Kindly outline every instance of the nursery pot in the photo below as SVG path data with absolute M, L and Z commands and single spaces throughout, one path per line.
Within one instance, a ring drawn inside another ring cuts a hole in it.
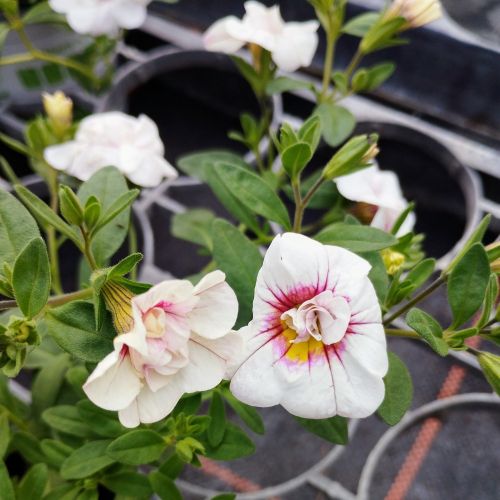
M 224 148 L 241 152 L 245 151 L 244 146 L 228 138 L 228 131 L 240 129 L 239 116 L 243 111 L 258 116 L 260 112 L 259 105 L 249 85 L 239 73 L 228 55 L 203 51 L 181 51 L 170 48 L 160 48 L 151 52 L 143 62 L 126 64 L 118 73 L 111 90 L 98 106 L 98 111 L 119 110 L 133 115 L 146 114 L 158 125 L 166 151 L 166 158 L 173 163 L 182 155 L 209 148 Z M 274 123 L 278 123 L 281 110 L 281 100 L 274 99 Z

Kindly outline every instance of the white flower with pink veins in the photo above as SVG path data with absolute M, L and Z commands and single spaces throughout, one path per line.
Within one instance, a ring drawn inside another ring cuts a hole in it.
M 44 158 L 51 166 L 83 181 L 87 180 L 97 171 L 108 166 L 115 166 L 129 179 L 135 184 L 142 187 L 154 187 L 158 185 L 165 179 L 173 179 L 177 177 L 177 171 L 164 157 L 164 146 L 155 123 L 147 116 L 141 115 L 137 118 L 118 111 L 113 111 L 88 116 L 81 121 L 74 139 L 65 143 L 47 147 L 44 152 Z
M 153 0 L 49 0 L 49 5 L 54 11 L 65 15 L 68 23 L 75 32 L 82 34 L 88 34 L 93 36 L 106 35 L 114 37 L 119 34 L 120 28 L 129 29 L 135 29 L 140 27 L 145 21 L 147 14 L 147 5 Z
M 256 1 L 247 1 L 244 5 L 246 13 L 241 20 L 232 15 L 216 21 L 204 34 L 204 44 L 207 50 L 228 53 L 235 53 L 247 43 L 257 45 L 271 52 L 273 61 L 280 69 L 291 72 L 310 65 L 315 54 L 318 43 L 317 30 L 320 24 L 315 21 L 285 23 L 281 16 L 279 6 L 268 7 Z
M 374 289 L 368 277 L 370 264 L 350 251 L 337 247 L 322 244 L 302 235 L 287 233 L 275 238 L 267 252 L 257 279 L 252 322 L 240 331 L 246 342 L 245 353 L 231 380 L 231 390 L 238 399 L 252 406 L 266 407 L 280 404 L 291 413 L 304 418 L 321 419 L 337 415 L 356 418 L 366 417 L 374 412 L 383 401 L 385 391 L 383 379 L 388 369 L 386 342 L 379 303 Z
M 342 196 L 352 201 L 370 204 L 375 208 L 374 216 L 371 222 L 371 226 L 381 229 L 389 233 L 400 215 L 407 208 L 408 203 L 403 194 L 397 175 L 393 171 L 380 170 L 376 164 L 371 167 L 359 171 L 336 179 L 337 187 Z M 408 216 L 396 235 L 401 236 L 412 231 L 416 220 L 415 215 L 412 211 Z
M 243 346 L 241 336 L 231 331 L 238 315 L 238 303 L 233 291 L 225 281 L 225 275 L 219 270 L 206 275 L 196 286 L 185 280 L 166 281 L 153 287 L 147 292 L 132 299 L 134 326 L 131 332 L 117 336 L 114 341 L 115 349 L 99 363 L 82 388 L 92 402 L 102 408 L 118 412 L 121 423 L 127 427 L 135 427 L 142 423 L 151 423 L 161 420 L 171 412 L 184 393 L 189 393 L 208 390 L 218 385 L 225 376 L 229 364 L 240 355 Z

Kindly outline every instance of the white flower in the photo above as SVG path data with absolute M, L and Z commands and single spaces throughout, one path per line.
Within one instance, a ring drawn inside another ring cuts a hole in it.
M 120 28 L 131 29 L 139 28 L 144 23 L 147 13 L 147 5 L 153 0 L 49 0 L 49 5 L 54 11 L 65 15 L 68 23 L 72 29 L 78 33 L 87 34 L 94 36 L 105 35 L 113 37 L 118 36 Z
M 134 326 L 131 332 L 116 336 L 114 343 L 115 350 L 100 362 L 82 388 L 93 403 L 107 410 L 118 411 L 121 423 L 127 427 L 134 427 L 142 423 L 152 423 L 160 420 L 171 412 L 183 394 L 211 389 L 219 384 L 225 375 L 228 363 L 238 354 L 242 347 L 241 337 L 231 330 L 237 318 L 238 308 L 236 296 L 225 280 L 225 275 L 219 270 L 206 275 L 196 286 L 185 280 L 165 281 L 143 294 L 132 299 Z
M 137 118 L 118 112 L 107 112 L 88 116 L 80 124 L 74 140 L 47 148 L 44 153 L 45 160 L 53 167 L 63 171 L 83 181 L 87 180 L 97 171 L 107 166 L 115 166 L 136 185 L 144 187 L 155 187 L 165 178 L 175 178 L 177 174 L 176 170 L 164 159 L 164 148 L 156 124 L 144 114 Z
M 280 404 L 291 413 L 300 417 L 320 419 L 338 415 L 349 417 L 366 417 L 376 410 L 384 399 L 384 377 L 388 368 L 385 334 L 381 321 L 381 310 L 373 287 L 367 275 L 370 269 L 369 263 L 351 252 L 338 247 L 323 245 L 302 235 L 287 233 L 275 238 L 266 254 L 263 266 L 258 275 L 251 323 L 240 331 L 246 341 L 246 351 L 241 364 L 232 377 L 231 390 L 236 397 L 247 404 L 265 407 Z
M 407 21 L 407 28 L 417 28 L 430 23 L 442 17 L 442 8 L 439 0 L 393 0 L 386 14 L 386 17 L 399 16 L 404 17 Z
M 246 13 L 241 20 L 233 16 L 229 16 L 215 22 L 206 32 L 204 36 L 204 43 L 207 50 L 233 53 L 237 51 L 247 43 L 255 44 L 271 52 L 273 60 L 278 67 L 285 71 L 294 71 L 301 67 L 310 65 L 318 44 L 318 36 L 316 32 L 319 26 L 317 21 L 285 23 L 280 14 L 279 6 L 267 7 L 256 1 L 248 1 L 244 4 Z
M 340 177 L 336 181 L 339 192 L 346 198 L 352 201 L 366 203 L 375 206 L 375 213 L 371 225 L 385 231 L 390 231 L 400 214 L 407 208 L 408 202 L 404 197 L 401 189 L 397 175 L 393 172 L 380 170 L 376 164 L 373 166 L 359 171 L 352 174 Z M 415 224 L 415 216 L 412 211 L 408 216 L 398 232 L 398 236 L 406 234 L 412 230 Z

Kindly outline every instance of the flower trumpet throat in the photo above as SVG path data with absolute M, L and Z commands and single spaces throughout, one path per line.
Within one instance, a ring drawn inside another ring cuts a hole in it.
M 132 330 L 134 323 L 132 308 L 132 299 L 134 295 L 131 291 L 122 285 L 112 281 L 108 281 L 102 288 L 102 294 L 107 308 L 110 312 L 112 316 L 115 328 L 118 334 L 126 333 Z

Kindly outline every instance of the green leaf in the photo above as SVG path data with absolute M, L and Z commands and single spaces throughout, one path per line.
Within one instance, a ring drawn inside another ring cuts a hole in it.
M 92 430 L 82 418 L 77 408 L 73 406 L 65 405 L 61 405 L 46 409 L 43 413 L 41 418 L 51 427 L 56 430 L 69 435 L 86 438 L 92 436 Z
M 225 163 L 217 163 L 214 167 L 215 172 L 235 197 L 250 210 L 266 218 L 278 223 L 285 228 L 290 228 L 289 216 L 286 208 L 281 200 L 268 184 L 257 175 L 236 165 Z
M 483 309 L 480 317 L 476 323 L 476 327 L 480 329 L 484 327 L 489 321 L 497 301 L 499 291 L 498 276 L 493 272 L 490 276 L 488 286 L 486 291 L 484 300 Z
M 175 214 L 172 220 L 171 231 L 173 236 L 196 244 L 204 247 L 211 251 L 213 246 L 212 237 L 210 229 L 212 223 L 215 218 L 214 213 L 206 209 L 193 209 L 179 214 Z
M 281 154 L 281 159 L 283 166 L 291 179 L 295 179 L 310 161 L 313 155 L 310 145 L 305 142 L 297 142 L 284 150 Z
M 491 221 L 492 215 L 488 213 L 481 221 L 478 226 L 473 233 L 462 247 L 460 251 L 451 262 L 445 271 L 448 275 L 454 268 L 462 259 L 469 250 L 474 244 L 479 243 L 483 240 L 485 234 Z
M 258 248 L 244 235 L 228 222 L 217 218 L 212 225 L 212 230 L 214 245 L 213 256 L 218 266 L 226 275 L 226 279 L 237 295 L 239 306 L 238 325 L 248 324 L 252 316 L 252 305 L 257 275 L 262 265 L 263 259 Z
M 227 493 L 223 494 L 217 495 L 210 500 L 235 500 L 236 498 L 236 494 L 232 493 Z
M 44 455 L 40 447 L 39 440 L 29 433 L 20 431 L 15 433 L 12 438 L 10 447 L 12 451 L 17 450 L 22 455 L 24 459 L 31 463 L 35 463 L 44 462 L 46 457 Z
M 152 462 L 159 459 L 166 447 L 166 444 L 162 436 L 153 430 L 135 430 L 123 435 L 113 441 L 107 449 L 107 454 L 115 460 L 130 465 L 141 465 Z
M 140 189 L 133 189 L 124 193 L 116 199 L 102 215 L 93 228 L 91 233 L 93 237 L 101 230 L 109 224 L 121 214 L 126 211 L 129 213 L 130 207 L 140 193 Z
M 77 232 L 60 217 L 45 203 L 39 198 L 25 187 L 17 184 L 14 188 L 16 192 L 23 202 L 38 220 L 43 224 L 52 226 L 63 235 L 70 239 L 72 241 L 81 249 L 82 242 Z
M 161 500 L 182 500 L 182 496 L 180 492 L 172 479 L 158 471 L 152 471 L 148 476 L 151 485 L 155 493 L 159 496 Z
M 4 462 L 0 460 L 0 491 L 2 500 L 17 500 L 14 492 L 14 488 L 11 481 L 7 468 Z
M 349 20 L 342 28 L 343 33 L 358 37 L 363 37 L 373 26 L 380 16 L 380 13 L 376 12 L 369 12 L 367 13 L 361 14 Z
M 12 265 L 19 254 L 31 240 L 40 236 L 40 233 L 36 222 L 26 208 L 12 195 L 3 189 L 0 189 L 0 260 L 10 265 Z
M 105 475 L 100 481 L 106 488 L 119 495 L 135 498 L 149 498 L 153 493 L 153 491 L 148 478 L 143 475 L 133 471 L 128 470 L 128 471 L 119 472 L 109 475 Z
M 446 356 L 448 352 L 448 346 L 443 338 L 443 332 L 441 327 L 437 321 L 432 316 L 417 308 L 413 308 L 407 313 L 406 320 L 408 326 L 418 333 L 427 344 L 438 354 L 442 356 Z
M 423 260 L 419 263 L 409 272 L 405 278 L 405 281 L 411 282 L 415 289 L 423 285 L 430 277 L 434 271 L 436 263 L 436 260 L 432 258 L 428 258 Z
M 20 499 L 41 500 L 48 483 L 48 469 L 46 465 L 41 463 L 32 466 L 24 476 L 18 487 L 17 496 Z
M 86 443 L 81 447 L 74 451 L 63 463 L 60 472 L 62 478 L 67 480 L 72 479 L 82 479 L 91 476 L 97 472 L 107 467 L 113 463 L 114 459 L 107 455 L 106 451 L 111 441 L 109 440 L 100 440 Z
M 254 229 L 258 229 L 258 224 L 255 217 L 235 196 L 227 187 L 217 174 L 214 169 L 215 164 L 222 162 L 241 167 L 250 170 L 250 168 L 239 155 L 223 150 L 214 150 L 210 151 L 205 151 L 182 157 L 177 163 L 179 168 L 188 174 L 201 180 L 207 183 L 217 197 L 230 213 L 238 220 L 242 222 L 248 227 Z
M 125 177 L 114 167 L 107 167 L 98 171 L 87 181 L 83 183 L 78 191 L 78 195 L 84 205 L 92 195 L 99 200 L 101 204 L 101 214 L 107 214 L 114 203 L 123 195 L 129 191 Z M 121 247 L 127 235 L 130 218 L 130 208 L 126 208 L 93 238 L 92 249 L 95 257 L 99 265 L 105 265 L 107 260 Z
M 318 436 L 331 443 L 345 445 L 348 441 L 348 426 L 347 421 L 344 417 L 336 416 L 325 419 L 307 419 L 299 417 L 294 417 L 299 424 L 310 432 Z
M 322 134 L 324 139 L 327 144 L 333 147 L 337 147 L 341 144 L 350 136 L 354 129 L 356 122 L 355 118 L 350 111 L 343 107 L 327 102 L 319 105 L 315 110 L 315 114 L 320 117 L 322 128 Z
M 369 262 L 372 267 L 368 275 L 368 276 L 374 287 L 380 302 L 384 304 L 389 286 L 389 279 L 384 262 L 379 252 L 370 252 L 366 253 L 361 253 L 360 256 Z
M 120 436 L 125 430 L 119 421 L 115 412 L 107 411 L 99 408 L 89 401 L 87 400 L 82 400 L 77 403 L 77 410 L 83 422 L 92 422 L 92 429 L 96 435 L 106 438 L 115 438 Z
M 226 461 L 240 458 L 251 455 L 255 452 L 255 445 L 245 433 L 238 427 L 233 424 L 228 422 L 223 439 L 220 445 L 216 447 L 208 446 L 206 448 L 206 456 L 213 459 Z
M 448 298 L 453 315 L 453 323 L 452 330 L 468 321 L 481 306 L 483 302 L 489 281 L 490 273 L 490 267 L 487 255 L 485 250 L 481 243 L 475 243 L 469 249 L 452 270 L 448 280 Z
M 64 461 L 74 450 L 68 445 L 63 443 L 59 440 L 45 439 L 40 442 L 40 446 L 42 451 L 47 458 L 47 463 L 53 467 L 59 469 Z
M 235 398 L 229 390 L 230 389 L 223 389 L 223 395 L 230 406 L 246 425 L 254 432 L 261 435 L 265 433 L 264 423 L 261 416 L 255 408 L 244 403 Z
M 4 458 L 10 442 L 10 431 L 9 418 L 4 408 L 0 408 L 0 460 Z
M 310 90 L 314 89 L 314 85 L 309 82 L 301 80 L 294 79 L 289 77 L 281 76 L 272 80 L 267 84 L 266 89 L 266 93 L 269 95 L 277 94 L 291 91 L 298 90 L 306 89 Z
M 76 500 L 99 500 L 99 493 L 98 491 L 95 487 L 91 489 L 86 489 L 81 492 L 77 497 Z
M 46 304 L 50 293 L 51 281 L 50 266 L 47 252 L 45 244 L 41 238 L 39 237 L 31 240 L 18 256 L 15 262 L 13 270 L 12 282 L 14 293 L 18 306 L 26 317 L 30 319 L 37 315 L 43 308 Z
M 62 15 L 57 13 L 51 8 L 49 4 L 45 2 L 40 2 L 42 3 L 38 3 L 28 10 L 22 18 L 23 24 L 29 25 L 30 24 L 40 24 L 44 23 L 57 24 L 65 24 L 65 17 Z
M 397 356 L 393 353 L 389 351 L 389 369 L 387 374 L 384 378 L 385 392 L 385 396 L 383 401 L 377 412 L 380 417 L 389 425 L 395 425 L 400 421 L 411 406 L 413 395 L 413 386 L 411 376 L 404 362 Z
M 81 486 L 77 485 L 75 487 L 74 483 L 69 484 L 64 482 L 62 485 L 56 487 L 49 493 L 44 497 L 44 500 L 74 500 L 77 498 L 78 494 L 81 490 Z
M 367 69 L 367 80 L 363 90 L 370 91 L 374 90 L 383 84 L 387 80 L 391 77 L 394 72 L 396 68 L 395 64 L 391 62 L 384 62 Z
M 87 362 L 98 363 L 113 350 L 112 338 L 116 335 L 110 317 L 106 315 L 101 332 L 96 332 L 95 325 L 94 308 L 91 303 L 83 301 L 74 301 L 57 308 L 49 310 L 45 319 L 49 333 L 59 346 L 76 358 Z
M 211 419 L 207 431 L 208 441 L 212 447 L 216 447 L 221 443 L 224 436 L 226 421 L 226 416 L 224 402 L 220 394 L 216 391 L 213 391 L 212 398 L 208 413 Z
M 326 227 L 315 236 L 315 239 L 325 244 L 340 246 L 348 249 L 354 252 L 367 252 L 379 250 L 390 247 L 397 244 L 398 240 L 392 235 L 374 227 L 341 223 L 335 223 Z
M 45 366 L 39 371 L 34 380 L 32 386 L 32 406 L 33 410 L 37 415 L 41 414 L 43 410 L 53 405 L 58 396 L 64 381 L 64 376 L 70 365 L 70 360 L 68 354 L 59 354 L 54 358 L 50 364 Z
M 124 276 L 130 273 L 137 265 L 143 258 L 142 254 L 137 252 L 130 255 L 121 260 L 116 264 L 111 267 L 108 273 L 108 277 L 111 278 Z

